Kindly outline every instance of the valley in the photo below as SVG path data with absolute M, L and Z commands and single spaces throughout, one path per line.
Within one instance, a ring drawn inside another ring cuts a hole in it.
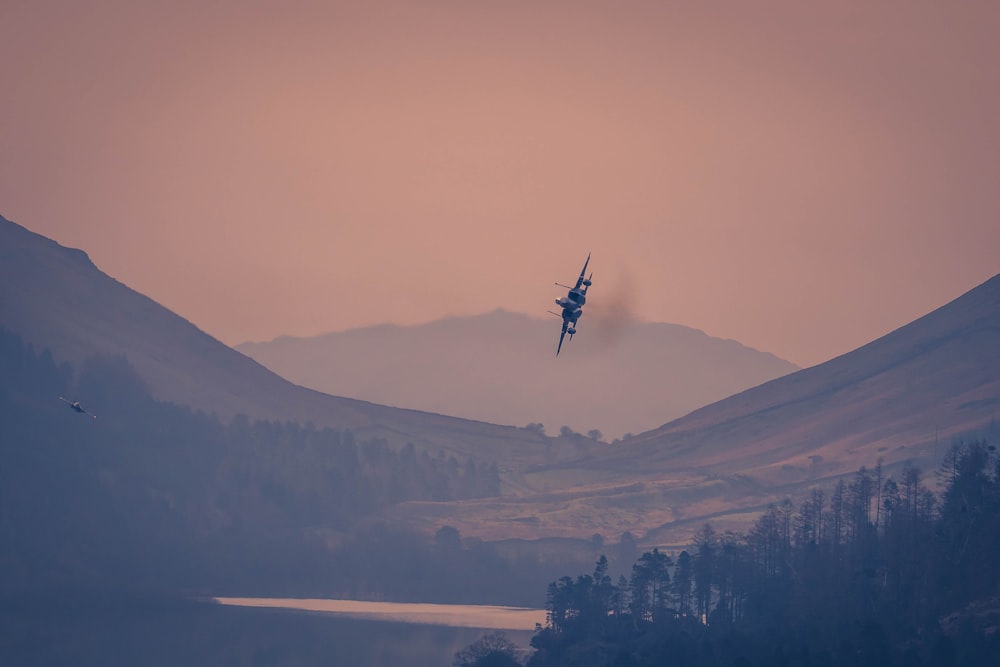
M 577 540 L 584 545 L 596 534 L 612 545 L 627 531 L 645 545 L 683 545 L 704 522 L 737 528 L 770 503 L 799 498 L 880 461 L 888 472 L 912 462 L 931 474 L 953 439 L 989 434 L 1000 398 L 1000 277 L 996 277 L 939 309 L 859 349 L 811 368 L 792 372 L 690 412 L 659 427 L 607 444 L 568 429 L 553 437 L 536 428 L 505 426 L 332 396 L 292 384 L 97 269 L 81 251 L 64 248 L 9 221 L 1 221 L 0 301 L 3 317 L 0 325 L 38 350 L 49 350 L 55 362 L 72 364 L 77 375 L 91 358 L 122 358 L 153 398 L 229 422 L 234 416 L 350 431 L 356 443 L 379 442 L 396 452 L 411 444 L 422 457 L 456 466 L 496 466 L 499 494 L 450 498 L 401 498 L 378 509 L 382 521 L 429 536 L 445 526 L 456 527 L 463 537 L 489 541 Z M 481 320 L 440 323 L 435 327 L 481 327 L 470 341 L 483 346 L 485 329 L 536 324 L 502 311 Z M 121 409 L 93 394 L 87 402 L 103 419 Z M 312 454 L 287 452 L 308 468 Z M 589 352 L 582 337 L 573 353 Z M 385 369 L 387 385 L 396 377 Z M 417 344 L 427 332 L 412 335 Z M 300 485 L 293 476 L 282 483 Z M 506 383 L 513 395 L 522 391 Z

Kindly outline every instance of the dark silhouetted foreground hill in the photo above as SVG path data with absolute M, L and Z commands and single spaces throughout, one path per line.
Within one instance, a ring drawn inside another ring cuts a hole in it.
M 442 537 L 387 524 L 381 513 L 396 504 L 414 499 L 433 503 L 500 494 L 499 470 L 493 462 L 420 452 L 411 444 L 395 450 L 380 439 L 359 440 L 351 430 L 257 421 L 239 415 L 224 425 L 217 417 L 153 399 L 124 357 L 92 358 L 76 370 L 0 328 L 0 600 L 42 593 L 88 598 L 106 592 L 148 591 L 171 594 L 394 597 L 419 601 L 471 601 L 534 605 L 551 567 L 529 553 L 526 558 L 505 559 L 481 541 L 465 544 L 453 529 Z M 73 411 L 57 398 L 75 390 L 86 396 L 97 420 Z
M 542 422 L 552 434 L 565 425 L 583 434 L 597 428 L 609 440 L 653 428 L 702 406 L 797 369 L 795 365 L 768 354 L 679 325 L 598 318 L 581 320 L 580 332 L 557 359 L 554 352 L 560 323 L 555 319 L 541 319 L 499 310 L 481 316 L 448 318 L 417 326 L 382 325 L 305 338 L 281 337 L 266 343 L 245 343 L 235 347 L 293 382 L 332 394 L 492 422 L 517 425 Z

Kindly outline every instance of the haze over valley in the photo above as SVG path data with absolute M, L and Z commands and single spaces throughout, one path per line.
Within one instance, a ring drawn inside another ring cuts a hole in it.
M 475 492 L 472 497 L 402 499 L 379 510 L 389 520 L 431 535 L 445 524 L 482 539 L 569 537 L 587 539 L 597 532 L 610 540 L 625 531 L 681 543 L 706 518 L 745 513 L 821 482 L 827 484 L 881 458 L 891 467 L 912 460 L 932 469 L 952 438 L 989 427 L 998 405 L 997 319 L 1000 315 L 1000 282 L 996 277 L 935 312 L 867 346 L 818 366 L 788 374 L 610 446 L 573 431 L 504 426 L 331 396 L 291 384 L 99 271 L 80 251 L 63 248 L 11 222 L 3 221 L 3 327 L 39 350 L 50 350 L 54 361 L 84 368 L 90 359 L 122 359 L 155 399 L 218 415 L 225 423 L 237 415 L 351 431 L 360 442 L 375 437 L 396 452 L 409 445 L 431 457 L 453 457 L 456 466 L 495 466 L 498 495 Z M 483 359 L 497 321 L 516 326 L 510 345 L 527 345 L 534 320 L 502 312 L 476 319 L 444 321 L 413 331 L 387 327 L 359 334 L 376 337 L 367 351 L 388 364 L 369 363 L 369 372 L 391 385 L 401 362 L 437 330 L 443 334 L 443 349 L 457 350 L 451 364 L 470 370 Z M 679 336 L 780 365 L 776 359 L 675 326 Z M 566 380 L 565 394 L 595 392 L 602 378 Z M 525 371 L 501 390 L 530 394 L 533 377 Z M 581 335 L 567 352 L 600 356 L 600 347 Z M 116 409 L 95 396 L 88 400 L 96 414 L 113 417 Z M 550 361 L 553 328 L 537 329 L 546 359 Z M 479 327 L 478 334 L 462 342 L 449 330 Z M 385 344 L 405 333 L 396 343 L 404 355 L 385 352 Z M 557 362 L 572 364 L 575 358 L 568 354 Z M 516 334 L 523 323 L 528 334 Z
M 505 426 L 332 396 L 292 384 L 100 271 L 83 252 L 62 246 L 0 218 L 0 326 L 4 385 L 0 402 L 4 463 L 4 592 L 17 595 L 67 585 L 236 595 L 370 597 L 386 590 L 398 599 L 542 605 L 536 593 L 569 564 L 584 567 L 603 552 L 620 571 L 645 547 L 681 548 L 708 521 L 722 529 L 744 530 L 767 506 L 850 478 L 860 466 L 882 463 L 886 474 L 902 474 L 907 464 L 934 469 L 953 438 L 998 438 L 995 418 L 1000 402 L 1000 275 L 924 317 L 845 356 L 762 383 L 651 430 L 609 444 L 567 429 L 553 438 L 534 426 Z M 445 349 L 464 347 L 448 329 L 475 326 L 501 331 L 504 320 L 531 332 L 532 319 L 498 311 L 484 318 L 438 322 L 418 332 L 383 327 L 381 333 L 417 341 L 429 331 L 444 330 Z M 780 360 L 679 327 L 665 327 L 685 338 L 773 364 Z M 101 417 L 82 422 L 57 399 L 69 395 Z M 393 556 L 403 551 L 423 575 L 409 578 Z M 601 353 L 578 338 L 571 349 L 574 354 Z M 484 330 L 465 350 L 487 349 Z M 523 346 L 532 337 L 516 334 L 506 340 Z M 367 371 L 395 378 L 393 367 Z
M 500 310 L 474 317 L 456 317 L 408 327 L 385 325 L 307 338 L 282 337 L 269 342 L 239 344 L 235 348 L 291 381 L 330 394 L 502 424 L 518 425 L 540 424 L 552 435 L 564 427 L 585 435 L 595 429 L 606 442 L 654 428 L 702 406 L 797 369 L 793 364 L 729 340 L 721 340 L 684 326 L 636 321 L 625 312 L 601 312 L 601 301 L 581 320 L 584 333 L 567 344 L 564 355 L 554 356 L 560 322 Z
M 279 3 L 264 0 L 67 2 L 0 2 L 0 404 L 0 664 L 49 667 L 124 664 L 408 667 L 822 667 L 995 667 L 1000 650 L 1000 130 L 1000 4 L 915 2 L 523 3 L 388 0 Z

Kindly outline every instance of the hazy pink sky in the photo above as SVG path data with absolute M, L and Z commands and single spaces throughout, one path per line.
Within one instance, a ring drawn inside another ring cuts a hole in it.
M 693 326 L 810 365 L 850 350 L 937 307 L 1000 271 L 1000 4 L 992 2 L 419 2 L 58 2 L 6 0 L 0 4 L 0 214 L 66 245 L 83 248 L 102 269 L 231 344 L 285 334 L 306 335 L 383 322 L 410 323 L 501 308 L 542 315 L 559 292 L 551 282 L 572 280 L 588 251 L 593 251 L 593 306 L 628 295 L 636 317 Z

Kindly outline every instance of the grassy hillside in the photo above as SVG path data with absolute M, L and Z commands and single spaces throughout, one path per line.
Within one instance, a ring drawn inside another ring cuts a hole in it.
M 836 480 L 882 460 L 888 474 L 911 462 L 930 473 L 936 470 L 954 438 L 983 437 L 1000 441 L 1000 281 L 999 275 L 943 307 L 863 347 L 821 365 L 785 376 L 705 407 L 664 426 L 609 447 L 582 454 L 578 459 L 533 467 L 522 474 L 526 485 L 538 492 L 528 496 L 454 503 L 431 510 L 414 503 L 394 509 L 413 522 L 432 515 L 449 515 L 457 525 L 493 534 L 582 536 L 591 531 L 613 538 L 626 529 L 642 536 L 645 544 L 682 544 L 709 519 L 719 528 L 741 528 L 768 504 L 788 497 L 800 499 L 813 487 L 831 489 Z

